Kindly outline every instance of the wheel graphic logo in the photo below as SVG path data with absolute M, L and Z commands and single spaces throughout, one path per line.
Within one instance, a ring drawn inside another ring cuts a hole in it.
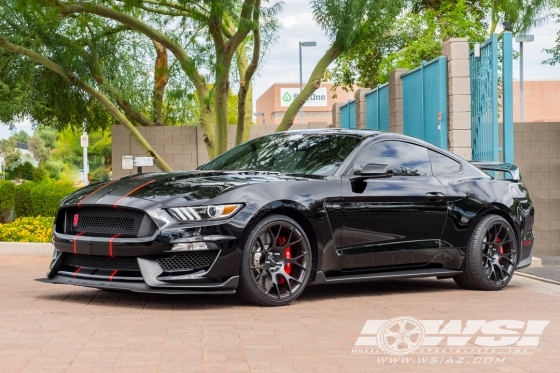
M 389 320 L 382 325 L 377 334 L 377 344 L 380 349 L 387 353 L 402 355 L 411 353 L 421 346 L 425 338 L 425 331 L 424 327 L 420 321 L 411 317 L 400 317 Z

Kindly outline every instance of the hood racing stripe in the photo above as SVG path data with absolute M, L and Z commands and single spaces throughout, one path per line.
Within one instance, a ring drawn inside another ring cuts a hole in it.
M 81 204 L 88 198 L 97 192 L 106 187 L 120 180 L 118 179 L 113 181 L 112 181 L 104 185 L 99 188 L 95 189 L 94 191 L 87 195 L 78 203 L 78 207 L 81 207 Z
M 115 209 L 116 208 L 117 208 L 118 203 L 131 194 L 149 184 L 150 184 L 157 181 L 155 180 L 151 180 L 135 188 L 123 196 L 113 205 Z

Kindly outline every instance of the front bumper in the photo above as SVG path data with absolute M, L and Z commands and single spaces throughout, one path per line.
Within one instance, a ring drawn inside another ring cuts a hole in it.
M 234 276 L 222 283 L 210 284 L 206 286 L 190 286 L 186 285 L 181 287 L 176 287 L 170 288 L 168 287 L 162 288 L 163 287 L 155 288 L 141 282 L 106 281 L 90 279 L 74 278 L 62 275 L 56 275 L 52 278 L 43 278 L 35 280 L 44 283 L 64 284 L 89 287 L 106 290 L 129 291 L 141 293 L 170 294 L 234 294 L 239 280 L 238 276 Z
M 186 227 L 161 230 L 151 237 L 115 240 L 101 237 L 88 237 L 67 235 L 55 232 L 53 239 L 55 250 L 47 278 L 38 280 L 42 282 L 76 285 L 105 289 L 123 290 L 147 293 L 182 294 L 233 294 L 237 285 L 242 252 L 238 247 L 238 238 L 231 234 L 239 234 L 225 224 L 206 227 Z M 189 251 L 171 251 L 176 243 L 205 242 L 209 250 Z M 193 235 L 192 232 L 199 233 L 204 235 Z

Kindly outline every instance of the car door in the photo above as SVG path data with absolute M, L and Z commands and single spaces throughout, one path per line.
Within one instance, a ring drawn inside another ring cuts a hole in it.
M 438 251 L 440 238 L 446 221 L 446 190 L 432 173 L 428 149 L 419 145 L 402 141 L 389 140 L 374 143 L 358 156 L 350 170 L 342 177 L 343 213 L 342 241 L 338 252 L 342 257 L 342 269 L 361 269 L 405 266 L 418 266 L 427 264 L 432 261 Z M 371 163 L 375 164 L 388 165 L 392 173 L 391 177 L 354 180 L 364 166 Z

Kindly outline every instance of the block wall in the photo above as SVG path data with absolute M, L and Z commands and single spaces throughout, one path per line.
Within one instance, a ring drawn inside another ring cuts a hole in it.
M 155 127 L 137 127 L 138 130 L 160 155 L 165 159 L 172 169 L 177 171 L 186 170 L 192 170 L 209 161 L 208 155 L 203 140 L 203 131 L 197 127 L 191 126 L 180 127 L 159 126 Z M 122 170 L 122 155 L 147 156 L 123 126 L 117 125 L 112 127 L 112 153 L 113 179 L 117 179 L 137 172 L 137 170 Z M 276 130 L 277 124 L 257 125 L 252 126 L 250 138 L 254 138 L 272 133 Z M 294 124 L 291 129 L 328 128 L 329 124 L 322 121 L 302 124 Z M 234 146 L 236 126 L 229 126 L 228 149 Z M 158 172 L 157 167 L 144 167 L 142 172 Z

